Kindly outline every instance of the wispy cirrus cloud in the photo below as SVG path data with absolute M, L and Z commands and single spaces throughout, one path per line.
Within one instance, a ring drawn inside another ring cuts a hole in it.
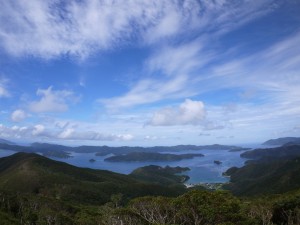
M 185 1 L 182 11 L 175 7 L 171 7 L 170 18 L 175 13 L 177 17 L 172 20 L 179 28 L 175 36 L 181 34 L 184 38 L 184 32 L 196 32 L 198 37 L 191 40 L 177 41 L 171 41 L 158 47 L 148 58 L 145 62 L 143 74 L 143 78 L 139 79 L 135 84 L 130 86 L 128 92 L 120 96 L 107 99 L 100 99 L 99 102 L 103 103 L 107 109 L 118 109 L 156 102 L 176 98 L 189 98 L 194 96 L 207 90 L 213 90 L 220 87 L 225 89 L 229 82 L 223 83 L 222 79 L 213 79 L 218 76 L 220 77 L 233 72 L 238 73 L 237 69 L 241 68 L 241 61 L 233 62 L 229 61 L 223 53 L 224 49 L 220 49 L 217 45 L 217 40 L 223 35 L 252 20 L 256 19 L 265 14 L 273 10 L 275 6 L 270 6 L 275 2 L 267 0 L 254 4 L 247 2 L 243 2 L 240 5 L 230 1 L 215 2 L 209 1 L 203 1 L 196 3 L 193 1 Z M 161 26 L 168 22 L 168 12 L 164 11 L 161 16 L 163 19 Z M 223 62 L 219 68 L 211 68 L 211 64 L 219 61 Z M 176 18 L 183 16 L 179 26 Z M 174 87 L 174 83 L 177 87 L 170 90 L 170 85 Z M 159 22 L 155 23 L 158 27 Z
M 126 2 L 89 0 L 81 1 L 45 1 L 33 0 L 29 2 L 1 0 L 0 45 L 10 54 L 17 56 L 32 55 L 38 57 L 49 59 L 63 55 L 70 55 L 84 58 L 95 52 L 115 47 L 134 39 L 143 43 L 155 43 L 159 40 L 166 38 L 176 38 L 176 35 L 190 32 L 205 33 L 209 32 L 218 33 L 225 33 L 245 23 L 261 16 L 273 9 L 276 1 L 264 0 L 253 3 L 246 0 L 238 3 L 231 1 L 204 1 L 186 0 L 182 1 L 176 0 L 172 1 L 164 0 L 160 1 L 148 0 L 141 1 L 135 0 Z
M 185 90 L 184 88 L 188 83 L 188 77 L 184 75 L 178 76 L 174 79 L 166 79 L 162 80 L 156 79 L 147 79 L 141 80 L 136 84 L 134 86 L 129 92 L 122 96 L 108 99 L 99 99 L 98 102 L 104 104 L 106 108 L 112 111 L 115 111 L 121 108 L 131 107 L 142 104 L 151 103 L 165 99 L 169 99 L 180 98 L 191 94 L 189 90 Z

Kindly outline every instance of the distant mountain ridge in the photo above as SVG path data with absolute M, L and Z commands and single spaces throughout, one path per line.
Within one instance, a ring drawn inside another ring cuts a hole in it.
M 6 144 L 13 145 L 16 144 L 12 142 L 5 139 L 0 138 L 0 144 Z
M 279 146 L 284 145 L 289 143 L 292 144 L 300 144 L 300 137 L 281 137 L 283 138 L 271 139 L 263 143 L 262 145 L 277 145 Z
M 132 147 L 130 146 L 112 147 L 108 146 L 83 146 L 73 147 L 61 145 L 45 143 L 39 143 L 37 142 L 33 143 L 29 146 L 23 146 L 14 144 L 0 143 L 0 149 L 5 149 L 14 151 L 19 152 L 31 152 L 40 153 L 48 157 L 53 157 L 66 158 L 71 157 L 69 152 L 84 153 L 94 153 L 99 156 L 104 156 L 109 154 L 120 155 L 127 154 L 131 152 L 154 152 L 156 153 L 161 152 L 191 150 L 202 150 L 206 149 L 217 150 L 245 150 L 244 148 L 236 146 L 222 145 L 217 144 L 200 146 L 194 145 L 188 145 L 166 146 L 143 147 L 135 146 Z

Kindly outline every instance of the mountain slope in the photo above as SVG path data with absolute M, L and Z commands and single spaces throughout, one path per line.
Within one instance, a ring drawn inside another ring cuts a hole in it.
M 241 195 L 250 196 L 268 194 L 277 194 L 284 193 L 289 191 L 296 190 L 300 188 L 300 158 L 295 158 L 291 159 L 280 159 L 268 161 L 264 160 L 253 162 L 241 168 L 237 168 L 228 170 L 226 174 L 231 176 L 230 183 L 223 186 L 237 195 Z
M 13 155 L 6 157 L 0 159 L 0 190 L 6 190 L 34 194 L 42 196 L 81 203 L 98 204 L 102 204 L 109 201 L 112 195 L 119 193 L 123 194 L 125 198 L 129 198 L 147 195 L 160 195 L 175 196 L 184 192 L 184 187 L 168 188 L 160 185 L 141 182 L 126 175 L 119 174 L 108 171 L 80 168 L 61 162 L 55 161 L 33 153 L 17 153 Z

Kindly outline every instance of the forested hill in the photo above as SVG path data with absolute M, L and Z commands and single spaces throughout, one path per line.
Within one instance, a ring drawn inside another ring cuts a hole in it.
M 224 174 L 229 175 L 230 177 L 230 184 L 223 186 L 237 195 L 246 195 L 248 196 L 253 195 L 274 194 L 283 193 L 289 191 L 300 189 L 300 145 L 288 145 L 276 148 L 256 149 L 242 153 L 240 156 L 251 160 L 246 161 L 246 165 L 240 168 L 233 167 L 227 170 Z
M 237 195 L 250 196 L 255 196 L 270 194 L 281 194 L 286 192 L 300 189 L 300 157 L 290 159 L 274 159 L 270 161 L 266 160 L 259 161 L 251 163 L 240 168 L 232 168 L 228 170 L 225 174 L 231 176 L 229 184 L 224 187 Z
M 101 204 L 108 202 L 113 194 L 122 193 L 126 198 L 130 198 L 147 195 L 164 195 L 175 196 L 184 192 L 184 187 L 167 188 L 161 185 L 145 183 L 137 180 L 128 176 L 108 171 L 80 168 L 61 162 L 55 161 L 33 153 L 17 153 L 11 156 L 0 158 L 0 190 L 12 191 L 33 194 L 37 194 L 40 196 L 51 198 L 58 198 L 62 200 L 71 201 L 80 203 Z

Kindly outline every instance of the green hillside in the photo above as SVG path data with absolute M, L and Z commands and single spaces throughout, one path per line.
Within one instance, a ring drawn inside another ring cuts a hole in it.
M 61 162 L 55 161 L 33 153 L 18 153 L 11 156 L 0 159 L 0 189 L 25 193 L 33 193 L 41 196 L 81 203 L 98 204 L 103 204 L 109 201 L 113 194 L 122 193 L 125 198 L 130 198 L 147 195 L 163 195 L 174 196 L 184 192 L 182 189 L 175 188 L 171 189 L 157 184 L 147 184 L 125 175 L 115 173 L 108 171 L 88 169 L 89 168 L 80 168 Z

